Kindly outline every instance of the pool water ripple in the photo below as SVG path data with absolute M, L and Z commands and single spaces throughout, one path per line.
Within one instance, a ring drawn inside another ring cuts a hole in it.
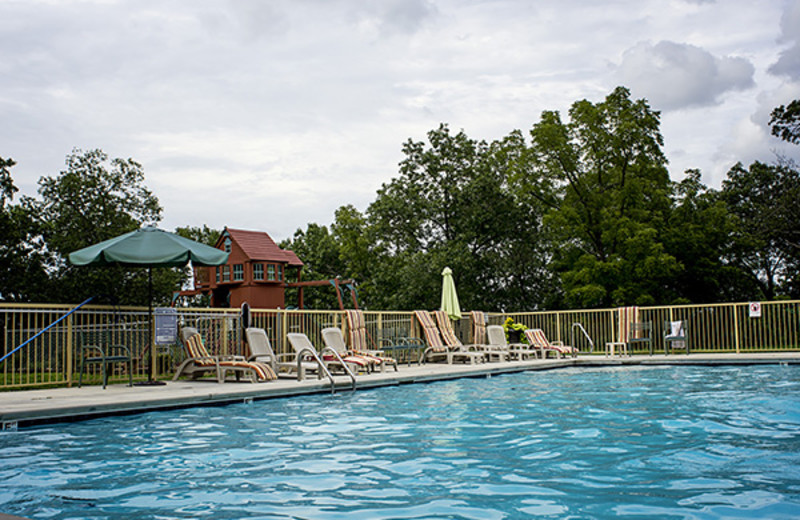
M 405 518 L 510 519 L 536 515 L 545 518 L 798 518 L 800 500 L 800 368 L 799 367 L 683 367 L 632 369 L 575 369 L 394 387 L 355 393 L 287 399 L 60 424 L 0 435 L 0 511 L 32 518 L 70 519 L 131 518 L 157 519 L 202 518 L 350 518 L 400 519 Z

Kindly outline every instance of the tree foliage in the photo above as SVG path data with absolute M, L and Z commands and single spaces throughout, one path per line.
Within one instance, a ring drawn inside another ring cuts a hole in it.
M 13 199 L 18 190 L 12 179 L 11 168 L 16 164 L 14 160 L 0 158 L 0 300 L 11 301 L 47 301 L 41 297 L 46 291 L 48 278 L 45 268 L 45 259 L 40 251 L 41 242 L 37 236 L 35 223 L 30 212 L 21 206 L 12 204 Z
M 676 297 L 670 303 L 709 303 L 747 299 L 748 288 L 753 289 L 743 273 L 729 262 L 726 254 L 730 250 L 736 223 L 717 191 L 701 183 L 701 172 L 695 169 L 687 171 L 684 179 L 674 185 L 672 204 L 664 234 L 664 246 L 676 259 L 681 267 L 670 285 Z
M 185 238 L 213 247 L 223 232 L 220 230 L 210 228 L 204 224 L 199 227 L 192 226 L 180 227 L 176 228 L 175 233 Z
M 772 111 L 770 121 L 771 131 L 773 135 L 793 144 L 800 144 L 800 100 L 794 100 L 786 106 L 782 105 L 776 108 Z
M 561 275 L 566 305 L 584 307 L 608 306 L 626 304 L 649 304 L 669 298 L 668 283 L 679 271 L 679 263 L 664 248 L 662 233 L 670 208 L 670 182 L 662 149 L 663 140 L 659 130 L 659 114 L 650 109 L 644 100 L 632 101 L 626 88 L 619 87 L 597 105 L 583 99 L 572 105 L 567 123 L 555 112 L 545 112 L 530 133 L 532 141 L 528 155 L 530 165 L 515 177 L 523 190 L 550 204 L 545 221 L 554 241 L 560 245 L 554 250 L 553 269 Z
M 730 170 L 724 182 L 721 195 L 736 223 L 731 232 L 733 246 L 730 255 L 731 261 L 743 271 L 757 288 L 757 298 L 772 299 L 781 294 L 796 294 L 798 277 L 797 268 L 800 264 L 800 174 L 793 168 L 783 165 L 769 165 L 756 161 L 748 169 L 739 163 Z
M 144 184 L 144 173 L 141 165 L 131 159 L 111 159 L 101 150 L 83 151 L 76 149 L 66 157 L 66 169 L 52 177 L 44 176 L 39 181 L 39 199 L 26 198 L 23 202 L 34 217 L 50 258 L 50 300 L 58 302 L 76 302 L 91 296 L 103 303 L 144 305 L 148 303 L 149 294 L 146 268 L 142 269 L 115 266 L 77 267 L 68 263 L 68 253 L 160 221 L 162 210 L 157 199 Z M 153 274 L 153 286 L 157 304 L 169 303 L 172 291 L 177 290 L 185 276 L 181 269 L 154 269 Z
M 424 140 L 406 140 L 397 176 L 383 185 L 364 213 L 349 205 L 339 207 L 330 226 L 311 223 L 280 245 L 295 251 L 305 264 L 303 280 L 356 279 L 361 307 L 388 310 L 439 307 L 442 268 L 452 269 L 464 309 L 502 310 L 714 302 L 800 297 L 800 180 L 796 165 L 780 158 L 775 164 L 734 165 L 719 191 L 703 184 L 701 172 L 690 169 L 680 181 L 670 180 L 660 130 L 660 115 L 643 100 L 636 100 L 621 86 L 597 103 L 582 99 L 572 105 L 564 118 L 557 111 L 545 111 L 528 132 L 516 130 L 493 142 L 476 140 L 443 124 L 427 133 Z M 147 302 L 146 273 L 139 269 L 72 267 L 66 260 L 69 252 L 161 220 L 161 206 L 145 185 L 142 166 L 131 159 L 112 159 L 100 150 L 72 151 L 61 174 L 40 179 L 39 199 L 24 197 L 14 205 L 13 160 L 0 158 L 0 296 L 3 300 L 74 302 L 91 295 L 105 295 L 105 302 L 142 304 Z M 788 142 L 799 144 L 800 101 L 796 100 L 772 112 L 772 132 Z M 181 270 L 155 270 L 156 303 L 165 303 L 184 278 Z M 333 287 L 305 289 L 305 306 L 318 309 L 339 307 Z M 178 228 L 180 235 L 214 245 L 220 232 L 204 226 Z M 296 299 L 296 291 L 288 290 L 287 302 Z
M 462 303 L 471 308 L 534 308 L 545 298 L 544 292 L 535 292 L 539 285 L 527 283 L 546 261 L 538 232 L 539 224 L 536 215 L 513 192 L 508 183 L 509 168 L 503 157 L 513 152 L 509 143 L 491 146 L 470 138 L 462 131 L 453 135 L 445 124 L 429 133 L 427 143 L 409 140 L 403 147 L 405 158 L 400 164 L 400 175 L 383 186 L 367 212 L 380 257 L 376 285 L 381 286 L 379 304 L 387 308 L 438 307 L 441 288 L 441 272 L 446 265 L 452 268 Z

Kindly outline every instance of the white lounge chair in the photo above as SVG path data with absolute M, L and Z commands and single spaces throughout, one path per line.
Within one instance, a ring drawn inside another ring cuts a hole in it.
M 321 330 L 322 339 L 326 346 L 336 351 L 343 358 L 350 356 L 362 358 L 368 362 L 370 370 L 374 371 L 376 367 L 380 367 L 381 371 L 385 371 L 385 365 L 393 365 L 397 372 L 397 362 L 392 358 L 384 356 L 382 351 L 374 350 L 348 350 L 344 340 L 344 336 L 340 328 L 335 327 L 331 327 Z
M 247 361 L 259 361 L 270 365 L 279 377 L 284 374 L 297 378 L 300 382 L 305 379 L 306 371 L 314 371 L 316 367 L 315 363 L 302 362 L 298 363 L 298 358 L 297 353 L 275 354 L 272 348 L 266 332 L 259 328 L 251 327 L 246 329 L 245 334 L 250 351 L 250 355 Z
M 341 361 L 334 356 L 328 355 L 319 356 L 316 349 L 307 336 L 302 333 L 288 333 L 287 338 L 290 344 L 298 355 L 303 356 L 304 361 L 317 360 L 318 363 L 323 363 L 328 370 L 338 369 L 344 372 L 356 373 L 361 370 L 368 371 L 369 362 L 362 358 L 357 358 L 353 356 L 340 357 Z
M 490 325 L 486 327 L 489 348 L 506 352 L 508 357 L 512 359 L 523 360 L 528 358 L 537 356 L 537 350 L 532 349 L 530 345 L 519 343 L 509 344 L 506 337 L 505 331 L 501 325 Z

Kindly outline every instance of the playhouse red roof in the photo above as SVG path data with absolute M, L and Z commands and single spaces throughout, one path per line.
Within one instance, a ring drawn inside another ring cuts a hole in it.
M 232 241 L 235 241 L 249 259 L 271 262 L 282 262 L 294 267 L 299 267 L 304 265 L 293 251 L 281 249 L 266 232 L 256 231 L 241 230 L 225 228 Z M 219 246 L 223 238 L 221 237 L 217 244 Z

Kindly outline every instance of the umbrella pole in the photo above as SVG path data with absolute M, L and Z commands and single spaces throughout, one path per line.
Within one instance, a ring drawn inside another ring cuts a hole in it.
M 135 383 L 136 386 L 157 386 L 164 385 L 164 382 L 155 380 L 155 376 L 157 364 L 157 354 L 154 335 L 154 321 L 152 303 L 152 294 L 153 290 L 152 277 L 152 266 L 148 266 L 148 325 L 147 329 L 149 338 L 148 341 L 149 359 L 150 366 L 148 372 L 148 377 L 147 381 Z
M 153 337 L 153 321 L 152 298 L 152 267 L 148 265 L 148 314 L 149 324 L 148 328 L 151 359 L 151 364 L 149 378 L 150 382 L 154 381 L 156 362 L 156 352 Z

